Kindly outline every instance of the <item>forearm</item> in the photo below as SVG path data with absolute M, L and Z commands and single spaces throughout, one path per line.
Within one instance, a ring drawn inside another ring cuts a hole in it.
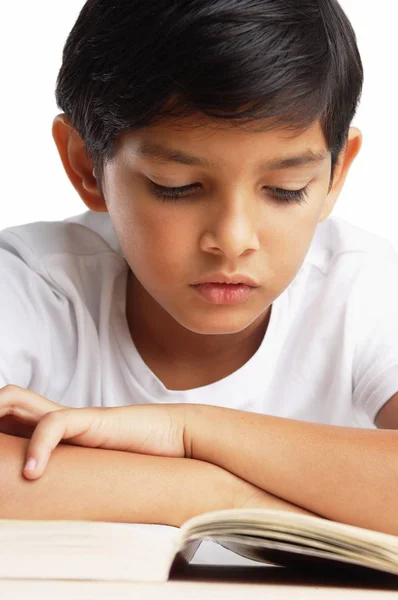
M 187 519 L 203 512 L 246 505 L 303 511 L 258 489 L 219 467 L 200 461 L 181 458 L 169 458 L 136 454 L 125 452 L 60 445 L 54 451 L 44 475 L 36 481 L 28 481 L 21 475 L 28 440 L 0 433 L 0 518 L 43 520 L 92 520 L 180 525 Z
M 398 535 L 398 431 L 384 430 L 367 430 L 316 424 L 209 406 L 190 405 L 187 409 L 187 446 L 191 445 L 191 456 L 196 459 L 207 461 L 226 469 L 256 486 L 290 502 L 329 519 Z
M 38 481 L 27 481 L 21 473 L 28 440 L 0 434 L 0 518 L 88 520 L 147 523 L 158 523 L 178 525 L 186 519 L 207 509 L 217 509 L 231 501 L 228 473 L 217 467 L 199 461 L 132 454 L 125 452 L 60 445 L 54 451 L 45 473 Z

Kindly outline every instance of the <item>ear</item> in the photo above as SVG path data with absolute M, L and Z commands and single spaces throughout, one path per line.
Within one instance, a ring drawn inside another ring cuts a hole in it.
M 332 184 L 325 201 L 325 202 L 319 222 L 325 220 L 331 212 L 340 194 L 350 168 L 354 160 L 360 151 L 362 144 L 362 133 L 357 127 L 351 127 L 349 133 L 347 141 L 339 156 L 336 166 Z
M 64 169 L 72 184 L 88 208 L 96 212 L 107 212 L 107 208 L 105 200 L 94 174 L 93 162 L 87 151 L 86 147 L 82 139 L 65 114 L 60 114 L 54 120 L 52 130 L 52 134 L 60 156 Z

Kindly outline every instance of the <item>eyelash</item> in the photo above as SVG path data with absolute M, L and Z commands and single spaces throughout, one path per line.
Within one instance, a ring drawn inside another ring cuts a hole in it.
M 197 185 L 193 185 L 181 187 L 168 187 L 160 186 L 149 179 L 149 187 L 154 196 L 163 202 L 174 202 L 183 201 L 183 199 L 188 199 L 193 190 L 199 189 Z M 278 200 L 288 203 L 302 204 L 305 203 L 308 196 L 309 184 L 307 186 L 299 190 L 284 190 L 286 189 L 272 187 L 268 188 L 271 192 L 271 196 Z

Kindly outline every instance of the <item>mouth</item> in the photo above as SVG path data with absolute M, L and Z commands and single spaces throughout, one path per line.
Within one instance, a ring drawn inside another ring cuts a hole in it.
M 224 285 L 245 285 L 251 287 L 258 287 L 257 282 L 250 277 L 246 275 L 242 274 L 228 275 L 221 273 L 217 273 L 217 274 L 210 276 L 204 280 L 198 281 L 191 285 L 223 284 Z
M 192 286 L 197 293 L 204 299 L 212 304 L 221 305 L 227 305 L 240 304 L 246 301 L 254 291 L 256 287 L 242 283 L 233 284 L 213 282 L 206 282 L 199 284 L 195 284 Z

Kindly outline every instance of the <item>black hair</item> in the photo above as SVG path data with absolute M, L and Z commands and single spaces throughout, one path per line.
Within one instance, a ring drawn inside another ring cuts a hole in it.
M 64 46 L 62 65 L 57 79 L 56 102 L 85 143 L 87 153 L 92 157 L 96 176 L 100 187 L 105 163 L 113 158 L 118 140 L 122 134 L 171 118 L 199 114 L 237 124 L 250 123 L 262 119 L 261 130 L 279 126 L 296 131 L 303 130 L 319 119 L 332 160 L 331 183 L 340 152 L 343 148 L 362 93 L 363 69 L 354 31 L 338 0 L 87 0 Z

